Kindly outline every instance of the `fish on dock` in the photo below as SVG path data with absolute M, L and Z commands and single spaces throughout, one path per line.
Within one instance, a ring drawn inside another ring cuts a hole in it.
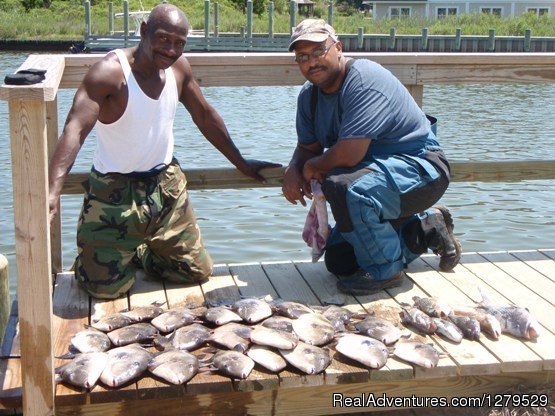
M 76 355 L 71 361 L 55 369 L 57 381 L 62 381 L 78 387 L 90 389 L 97 383 L 97 381 L 105 369 L 108 362 L 108 353 L 104 352 L 90 352 Z
M 122 346 L 135 343 L 141 343 L 150 342 L 158 335 L 158 331 L 154 326 L 149 323 L 135 323 L 112 331 L 107 334 L 113 345 L 121 347 Z
M 135 323 L 150 321 L 158 316 L 165 311 L 159 306 L 164 303 L 155 303 L 151 305 L 141 306 L 135 307 L 130 310 L 120 312 L 124 315 L 132 319 Z
M 482 310 L 481 311 L 474 308 L 455 308 L 453 311 L 454 314 L 460 316 L 470 316 L 476 318 L 480 325 L 481 331 L 489 335 L 494 339 L 499 339 L 502 332 L 501 325 L 498 319 L 494 316 Z
M 203 315 L 203 318 L 207 321 L 215 324 L 219 326 L 224 325 L 231 322 L 240 322 L 244 319 L 236 313 L 232 311 L 229 307 L 223 306 L 215 306 L 217 307 L 208 308 Z
M 251 327 L 241 324 L 235 323 L 229 323 L 215 329 L 209 338 L 209 341 L 220 345 L 232 350 L 238 351 L 242 353 L 246 352 L 250 345 L 250 337 L 252 329 Z
M 439 351 L 436 350 L 432 344 L 427 344 L 419 341 L 406 339 L 401 339 L 396 344 L 393 353 L 395 356 L 407 362 L 426 368 L 432 368 L 436 367 L 439 361 L 440 355 Z
M 269 304 L 265 300 L 256 298 L 247 298 L 236 301 L 233 305 L 233 310 L 246 322 L 251 324 L 259 322 L 271 316 L 272 316 L 272 310 Z
M 171 332 L 179 328 L 184 326 L 189 325 L 194 322 L 198 318 L 187 308 L 175 308 L 164 312 L 153 318 L 150 323 L 160 331 L 160 332 L 167 333 Z
M 211 331 L 207 328 L 200 324 L 192 324 L 187 326 L 179 328 L 172 333 L 168 337 L 159 336 L 154 339 L 154 343 L 166 350 L 174 349 L 179 350 L 192 351 L 199 348 L 208 342 L 211 336 Z
M 197 357 L 183 350 L 169 350 L 171 351 L 166 351 L 153 357 L 148 364 L 148 370 L 156 376 L 176 385 L 183 384 L 187 382 L 198 373 L 199 367 L 199 362 Z
M 82 353 L 97 352 L 106 352 L 111 346 L 111 342 L 109 338 L 105 333 L 87 325 L 86 329 L 85 329 L 72 336 L 70 340 L 70 348 L 78 351 Z
M 313 313 L 313 310 L 308 306 L 298 302 L 287 301 L 280 299 L 276 299 L 269 303 L 273 312 L 276 314 L 287 317 L 287 318 L 296 319 L 302 315 L 308 313 Z
M 299 340 L 298 336 L 294 333 L 270 328 L 260 325 L 253 327 L 250 333 L 250 340 L 255 344 L 262 345 L 287 350 L 294 349 Z
M 463 332 L 463 336 L 471 340 L 479 340 L 481 331 L 480 324 L 476 318 L 468 316 L 458 316 L 451 313 L 449 319 Z
M 389 355 L 389 351 L 385 344 L 378 340 L 367 336 L 355 334 L 347 334 L 340 337 L 335 347 L 336 350 L 347 357 L 361 363 L 366 366 L 374 369 L 378 369 L 382 367 L 386 364 Z
M 261 322 L 261 325 L 265 327 L 283 331 L 290 332 L 294 332 L 293 327 L 293 320 L 289 318 L 281 316 L 273 316 L 268 318 Z
M 123 327 L 129 325 L 133 324 L 135 321 L 130 317 L 122 313 L 115 313 L 102 318 L 97 321 L 93 322 L 91 326 L 94 328 L 104 332 L 109 332 Z
M 442 318 L 448 317 L 452 310 L 448 303 L 444 300 L 436 297 L 425 297 L 413 296 L 414 306 L 416 307 L 431 317 Z
M 328 343 L 335 337 L 335 330 L 330 321 L 321 314 L 316 313 L 302 315 L 292 323 L 295 334 L 296 333 L 300 340 L 311 345 L 320 346 Z
M 270 371 L 276 373 L 278 373 L 284 369 L 287 365 L 287 363 L 283 357 L 275 351 L 270 348 L 266 346 L 253 344 L 248 350 L 247 354 L 250 358 L 258 364 Z
M 110 387 L 118 387 L 139 377 L 147 370 L 148 364 L 152 358 L 153 354 L 138 344 L 132 344 L 110 350 L 106 353 L 108 357 L 106 365 L 100 377 L 101 382 Z
M 435 323 L 431 320 L 430 316 L 423 312 L 419 309 L 415 307 L 403 307 L 400 314 L 402 323 L 412 326 L 418 330 L 427 334 L 433 334 L 437 328 Z
M 403 332 L 388 320 L 375 316 L 370 315 L 361 321 L 355 323 L 355 327 L 361 335 L 365 335 L 380 341 L 387 345 L 393 344 L 402 336 Z
M 331 362 L 330 350 L 305 343 L 300 341 L 293 350 L 279 350 L 279 352 L 286 361 L 294 367 L 307 374 L 319 374 L 327 368 Z
M 222 373 L 231 377 L 241 379 L 246 379 L 254 367 L 255 363 L 251 358 L 238 351 L 218 351 L 212 358 L 212 365 Z
M 456 324 L 452 322 L 445 319 L 439 318 L 432 318 L 433 322 L 435 323 L 437 328 L 436 333 L 451 341 L 455 343 L 460 343 L 463 337 L 463 333 Z

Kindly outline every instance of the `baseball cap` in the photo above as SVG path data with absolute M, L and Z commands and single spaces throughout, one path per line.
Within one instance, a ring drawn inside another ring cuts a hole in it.
M 295 42 L 303 40 L 313 42 L 323 42 L 330 36 L 334 41 L 338 41 L 335 31 L 332 26 L 328 24 L 322 19 L 305 19 L 296 26 L 290 38 L 289 51 L 293 51 Z

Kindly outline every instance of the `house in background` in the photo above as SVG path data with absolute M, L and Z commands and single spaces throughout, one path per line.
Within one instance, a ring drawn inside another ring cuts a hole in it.
M 472 0 L 466 1 L 444 0 L 372 0 L 367 2 L 372 5 L 373 16 L 375 19 L 386 18 L 399 18 L 411 16 L 425 18 L 439 18 L 461 14 L 487 13 L 497 15 L 503 17 L 514 17 L 519 16 L 525 13 L 533 13 L 538 16 L 545 15 L 552 15 L 555 11 L 555 1 L 521 1 L 499 0 Z

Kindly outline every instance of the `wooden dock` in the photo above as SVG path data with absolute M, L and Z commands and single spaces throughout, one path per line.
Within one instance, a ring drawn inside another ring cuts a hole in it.
M 88 393 L 63 385 L 57 385 L 55 402 L 57 415 L 84 414 L 145 414 L 156 410 L 165 415 L 182 414 L 296 414 L 310 415 L 348 413 L 354 409 L 333 407 L 332 392 L 353 396 L 372 392 L 377 396 L 384 393 L 391 397 L 473 397 L 488 393 L 500 393 L 516 385 L 531 387 L 555 384 L 555 250 L 514 252 L 467 253 L 452 273 L 438 272 L 438 258 L 433 255 L 424 256 L 409 266 L 404 286 L 369 296 L 359 297 L 345 296 L 336 290 L 337 277 L 327 272 L 323 263 L 293 262 L 220 265 L 215 268 L 215 276 L 203 284 L 184 287 L 155 280 L 140 279 L 126 298 L 109 301 L 91 299 L 77 284 L 72 273 L 59 273 L 55 283 L 53 303 L 54 356 L 67 353 L 70 337 L 91 321 L 109 313 L 154 302 L 166 302 L 163 307 L 208 301 L 236 300 L 241 296 L 269 296 L 313 304 L 342 303 L 353 312 L 371 311 L 398 322 L 401 302 L 412 303 L 412 296 L 440 296 L 454 305 L 472 305 L 481 299 L 477 287 L 483 287 L 495 303 L 504 304 L 512 303 L 529 308 L 543 326 L 543 332 L 536 342 L 524 341 L 505 334 L 495 341 L 482 334 L 480 341 L 463 340 L 461 344 L 450 343 L 435 335 L 427 339 L 445 354 L 436 368 L 426 369 L 411 366 L 391 356 L 383 369 L 370 370 L 333 352 L 334 360 L 322 375 L 303 375 L 289 367 L 277 375 L 256 367 L 246 380 L 234 380 L 218 374 L 198 374 L 187 385 L 177 386 L 146 376 L 134 383 L 115 390 L 98 384 Z M 3 345 L 0 374 L 2 386 L 0 405 L 5 408 L 18 408 L 22 406 L 18 331 L 14 328 L 18 316 L 12 315 L 9 337 Z M 64 360 L 55 359 L 55 366 L 60 365 Z M 365 408 L 356 411 L 385 410 Z

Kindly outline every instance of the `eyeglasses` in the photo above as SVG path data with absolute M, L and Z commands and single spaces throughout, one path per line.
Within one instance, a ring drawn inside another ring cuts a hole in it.
M 337 42 L 334 42 L 326 47 L 324 47 L 318 48 L 314 50 L 309 54 L 302 54 L 298 55 L 295 57 L 295 61 L 299 64 L 303 64 L 308 62 L 311 57 L 315 59 L 318 59 L 326 55 L 328 52 Z

